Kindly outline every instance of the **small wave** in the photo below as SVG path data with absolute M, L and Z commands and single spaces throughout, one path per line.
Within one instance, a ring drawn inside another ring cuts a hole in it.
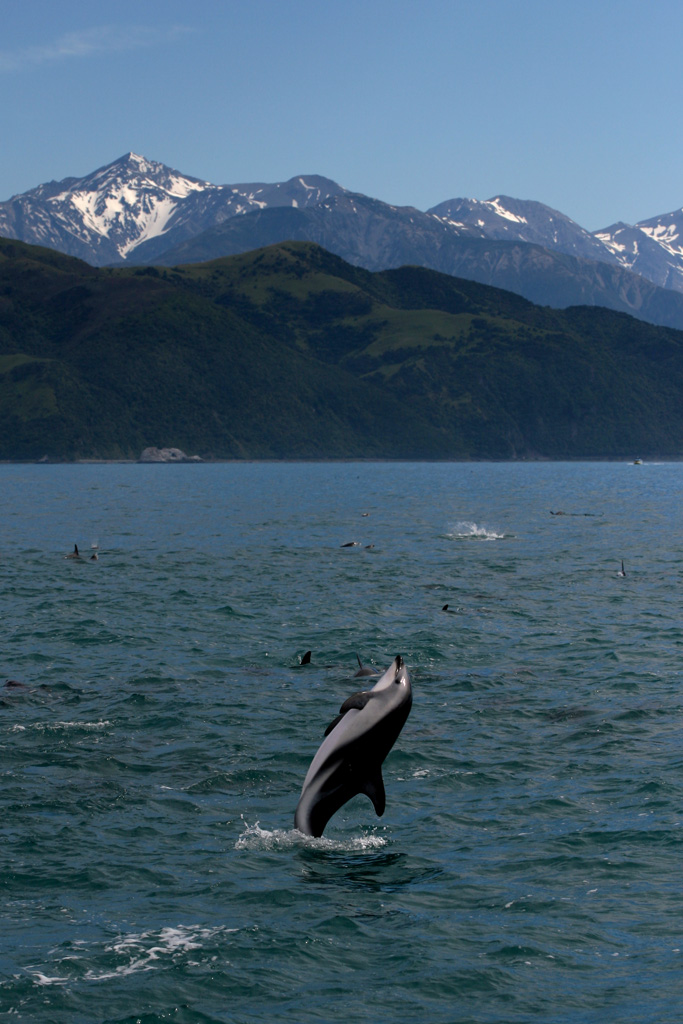
M 39 986 L 60 985 L 64 985 L 68 983 L 69 979 L 65 977 L 53 976 L 49 976 L 39 971 L 34 971 L 31 972 L 35 984 Z
M 288 830 L 276 829 L 271 831 L 261 828 L 258 821 L 250 826 L 243 818 L 245 830 L 235 843 L 235 850 L 289 850 L 302 847 L 326 851 L 345 852 L 362 852 L 379 849 L 387 845 L 388 840 L 384 837 L 373 834 L 358 836 L 345 840 L 335 840 L 322 837 L 317 838 L 306 835 L 295 829 Z
M 445 535 L 451 539 L 460 540 L 485 540 L 487 541 L 505 539 L 506 534 L 497 532 L 477 523 L 470 521 L 464 521 L 456 523 L 452 531 Z

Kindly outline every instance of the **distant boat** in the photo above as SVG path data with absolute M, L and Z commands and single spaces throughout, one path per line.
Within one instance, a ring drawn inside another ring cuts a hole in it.
M 635 459 L 633 463 L 635 465 L 640 465 L 642 464 L 642 460 L 640 459 Z

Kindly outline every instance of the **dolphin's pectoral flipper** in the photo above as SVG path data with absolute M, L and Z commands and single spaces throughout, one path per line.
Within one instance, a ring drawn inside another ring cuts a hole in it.
M 330 724 L 325 731 L 324 735 L 327 736 L 339 723 L 347 712 L 352 709 L 361 710 L 365 707 L 371 696 L 370 691 L 360 691 L 350 696 L 341 706 L 339 715 Z
M 371 691 L 359 691 L 346 699 L 340 708 L 340 713 L 343 714 L 352 709 L 362 710 L 371 698 Z
M 360 791 L 369 797 L 373 804 L 376 814 L 381 817 L 384 812 L 386 804 L 386 796 L 383 779 L 380 766 L 375 774 L 367 778 L 364 782 Z

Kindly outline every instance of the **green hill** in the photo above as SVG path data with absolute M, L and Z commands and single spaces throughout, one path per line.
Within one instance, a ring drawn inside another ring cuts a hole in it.
M 0 238 L 0 459 L 132 458 L 147 446 L 172 446 L 210 458 L 459 458 L 679 456 L 683 451 L 683 332 L 657 327 L 593 306 L 560 311 L 538 307 L 511 293 L 415 267 L 370 274 L 311 244 L 290 242 L 238 256 L 176 268 L 98 269 L 51 251 Z

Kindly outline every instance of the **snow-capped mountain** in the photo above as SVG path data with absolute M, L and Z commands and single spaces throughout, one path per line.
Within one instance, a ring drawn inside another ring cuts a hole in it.
M 488 200 L 452 199 L 432 208 L 429 212 L 457 228 L 468 225 L 480 228 L 487 238 L 540 245 L 549 250 L 622 267 L 661 287 L 683 291 L 683 209 L 629 226 L 621 222 L 595 232 L 589 232 L 560 212 L 534 201 L 523 201 L 504 196 L 498 196 Z
M 600 240 L 563 214 L 539 202 L 519 200 L 505 196 L 498 196 L 485 201 L 469 199 L 452 199 L 431 208 L 429 212 L 448 224 L 458 227 L 466 225 L 479 228 L 486 238 L 531 243 L 579 257 L 606 262 L 612 262 L 612 255 Z
M 628 269 L 652 281 L 662 287 L 683 291 L 683 209 L 631 225 L 621 222 L 595 232 L 595 236 L 608 248 L 617 262 Z
M 133 153 L 128 154 L 83 178 L 70 178 L 42 185 L 0 204 L 0 235 L 52 248 L 83 259 L 94 265 L 117 263 L 135 258 L 134 262 L 147 262 L 157 254 L 233 216 L 270 206 L 306 206 L 345 190 L 329 180 L 316 176 L 294 178 L 285 183 L 218 186 L 180 173 L 164 165 Z

